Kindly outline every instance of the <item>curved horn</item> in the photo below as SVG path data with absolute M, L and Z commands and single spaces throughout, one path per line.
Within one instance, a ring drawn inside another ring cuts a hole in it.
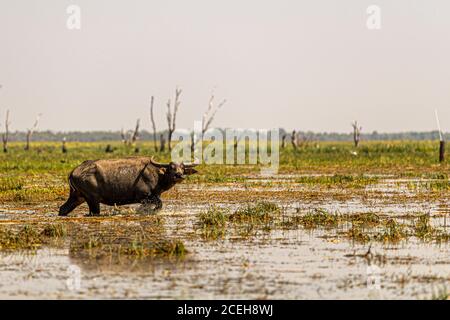
M 188 168 L 198 166 L 200 163 L 199 159 L 195 159 L 194 162 L 190 163 L 183 163 L 184 166 Z
M 155 161 L 153 157 L 150 160 L 150 161 L 155 167 L 162 168 L 166 168 L 170 166 L 169 164 L 163 164 Z

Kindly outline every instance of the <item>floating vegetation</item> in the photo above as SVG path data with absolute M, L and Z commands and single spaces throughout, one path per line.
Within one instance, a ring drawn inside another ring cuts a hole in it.
M 450 190 L 450 180 L 446 179 L 441 179 L 443 180 L 437 180 L 417 181 L 413 181 L 408 183 L 407 185 L 410 190 L 421 192 L 427 191 L 428 192 L 435 192 L 446 191 Z
M 62 238 L 66 236 L 67 235 L 67 231 L 66 226 L 61 223 L 58 223 L 54 224 L 50 224 L 46 225 L 42 231 L 42 235 L 46 236 L 47 237 L 58 238 Z
M 373 241 L 387 243 L 395 243 L 415 237 L 424 241 L 446 242 L 450 240 L 450 235 L 444 230 L 433 228 L 431 224 L 429 214 L 423 214 L 413 218 L 412 224 L 372 212 L 368 212 L 349 214 L 334 213 L 323 209 L 316 209 L 303 213 L 298 210 L 296 214 L 288 214 L 274 203 L 261 202 L 251 205 L 246 205 L 229 214 L 228 210 L 212 207 L 198 216 L 197 229 L 201 231 L 201 235 L 205 239 L 213 240 L 225 237 L 229 230 L 228 226 L 233 226 L 238 235 L 244 238 L 257 235 L 257 230 L 270 231 L 276 229 L 292 230 L 300 228 L 309 230 L 322 229 L 334 229 L 338 231 L 336 236 L 343 235 L 352 241 L 364 243 Z
M 278 220 L 282 210 L 278 205 L 268 202 L 258 202 L 255 204 L 247 204 L 230 214 L 229 211 L 215 206 L 210 207 L 207 211 L 199 213 L 196 225 L 197 230 L 200 230 L 202 238 L 211 240 L 215 239 L 222 238 L 226 235 L 228 225 L 232 225 L 238 232 L 241 236 L 245 237 L 255 233 L 258 230 L 270 231 Z
M 228 220 L 228 211 L 220 208 L 216 206 L 211 206 L 208 210 L 199 214 L 198 221 L 196 225 L 197 229 L 200 229 L 203 239 L 214 239 L 223 238 L 226 232 L 226 224 Z
M 428 214 L 423 214 L 418 217 L 414 222 L 413 229 L 414 227 L 414 233 L 416 237 L 423 240 L 428 239 L 432 236 L 435 231 L 431 225 L 430 222 L 430 215 Z
M 433 300 L 449 300 L 450 298 L 450 293 L 445 286 L 438 289 L 437 292 L 433 292 L 432 299 Z
M 42 223 L 20 227 L 14 226 L 1 226 L 0 231 L 0 250 L 33 250 L 46 245 L 52 245 L 55 240 L 63 240 L 70 243 L 70 252 L 72 256 L 89 257 L 95 258 L 108 255 L 114 257 L 123 256 L 138 257 L 183 257 L 187 252 L 184 243 L 178 239 L 172 239 L 165 236 L 161 217 L 149 216 L 138 223 L 116 222 L 106 224 L 86 218 L 86 222 Z
M 342 216 L 339 214 L 333 214 L 326 211 L 322 209 L 316 209 L 312 212 L 308 212 L 299 219 L 300 224 L 304 227 L 310 229 L 320 227 L 336 227 L 342 220 Z
M 295 183 L 299 183 L 313 185 L 324 185 L 329 187 L 336 186 L 344 186 L 347 188 L 362 188 L 368 185 L 377 183 L 380 179 L 377 177 L 371 176 L 343 174 L 334 174 L 336 175 L 328 176 L 323 175 L 319 176 L 305 176 L 295 179 Z
M 111 242 L 107 239 L 97 238 L 91 238 L 84 240 L 76 241 L 72 241 L 70 247 L 70 255 L 74 257 L 87 257 L 91 259 L 98 259 L 106 256 L 113 258 L 117 258 L 121 256 L 125 256 L 138 258 L 167 257 L 173 257 L 182 258 L 187 252 L 184 243 L 180 240 L 170 240 L 166 239 L 158 240 L 151 240 L 138 237 L 133 239 L 124 238 Z
M 376 235 L 376 238 L 379 238 L 381 241 L 386 242 L 398 242 L 403 239 L 407 238 L 408 234 L 405 230 L 405 226 L 399 223 L 395 220 L 391 218 L 385 223 L 384 228 L 380 234 Z
M 364 243 L 371 241 L 372 239 L 369 233 L 365 230 L 360 227 L 360 225 L 352 223 L 351 227 L 348 231 L 346 235 L 347 235 L 347 237 L 354 241 Z
M 267 202 L 259 202 L 253 205 L 249 204 L 244 207 L 237 210 L 232 214 L 230 215 L 229 220 L 235 224 L 242 223 L 256 224 L 269 223 L 275 220 L 276 216 L 280 214 L 281 210 L 279 206 L 273 203 Z
M 61 237 L 65 237 L 65 229 L 60 225 L 49 224 L 42 229 L 32 225 L 25 225 L 18 230 L 11 228 L 4 227 L 0 228 L 0 250 L 25 250 L 36 249 L 44 244 L 48 244 L 51 238 Z

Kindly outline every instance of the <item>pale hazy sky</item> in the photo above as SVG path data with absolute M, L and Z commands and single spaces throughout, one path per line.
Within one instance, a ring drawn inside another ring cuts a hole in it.
M 450 2 L 446 0 L 371 0 L 271 0 L 155 0 L 151 1 L 63 0 L 0 0 L 0 102 L 0 123 L 4 122 L 5 108 L 11 109 L 12 130 L 22 130 L 31 126 L 37 113 L 43 113 L 39 129 L 64 130 L 119 130 L 122 126 L 132 129 L 137 118 L 141 118 L 144 129 L 151 129 L 148 115 L 150 95 L 156 96 L 157 129 L 166 129 L 165 115 L 167 98 L 172 97 L 176 84 L 183 89 L 182 102 L 178 116 L 178 127 L 191 128 L 194 120 L 200 120 L 207 105 L 211 89 L 216 86 L 216 98 L 227 98 L 228 102 L 218 114 L 214 125 L 222 127 L 261 128 L 280 127 L 303 130 L 349 132 L 351 120 L 358 119 L 365 131 L 435 130 L 434 108 L 439 109 L 443 129 L 450 131 Z M 71 3 L 81 7 L 81 30 L 68 30 L 66 9 Z M 371 3 L 381 7 L 381 30 L 368 30 L 366 9 Z

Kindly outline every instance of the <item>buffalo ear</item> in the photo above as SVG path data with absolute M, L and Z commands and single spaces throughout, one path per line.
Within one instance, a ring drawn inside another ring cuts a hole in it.
M 161 167 L 161 168 L 158 169 L 158 172 L 160 175 L 164 175 L 166 172 L 166 168 Z
M 195 169 L 190 167 L 188 167 L 184 169 L 184 174 L 191 175 L 199 172 Z

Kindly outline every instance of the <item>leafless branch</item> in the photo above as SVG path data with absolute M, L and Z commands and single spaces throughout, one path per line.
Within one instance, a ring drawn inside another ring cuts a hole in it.
M 137 141 L 139 137 L 140 119 L 137 119 L 136 124 L 134 131 L 131 130 L 127 132 L 126 133 L 122 127 L 121 131 L 121 135 L 122 141 L 125 145 L 132 145 Z
M 168 125 L 168 146 L 170 152 L 171 150 L 171 141 L 174 130 L 175 132 L 176 126 L 176 117 L 180 104 L 181 103 L 180 98 L 182 91 L 182 90 L 177 87 L 175 91 L 175 97 L 173 105 L 173 112 L 172 109 L 172 104 L 170 99 L 168 100 L 167 105 L 167 112 L 166 116 Z
M 151 100 L 150 113 L 150 117 L 152 125 L 153 133 L 154 147 L 156 153 L 158 150 L 157 144 L 156 141 L 157 141 L 156 136 L 156 127 L 154 117 L 154 98 L 152 95 Z
M 135 143 L 138 140 L 139 136 L 140 120 L 141 119 L 137 119 L 135 128 L 134 132 L 133 132 L 130 140 L 131 144 Z
M 226 99 L 223 99 L 215 108 L 214 104 L 214 99 L 215 97 L 214 92 L 211 95 L 207 109 L 203 116 L 202 121 L 202 135 L 208 130 L 211 124 L 214 119 L 217 112 L 226 102 Z
M 296 130 L 293 130 L 292 134 L 291 135 L 291 143 L 294 149 L 297 149 L 297 137 Z
M 226 99 L 223 99 L 216 107 L 214 104 L 215 94 L 214 96 L 214 91 L 213 91 L 209 100 L 208 107 L 204 114 L 203 113 L 202 122 L 202 137 L 209 128 L 214 119 L 217 112 L 226 102 Z M 195 136 L 194 132 L 191 137 L 191 150 L 193 151 L 195 148 Z
M 31 139 L 33 134 L 37 128 L 41 115 L 42 114 L 38 114 L 33 125 L 30 129 L 27 130 L 26 141 L 26 143 L 25 150 L 29 151 L 28 150 L 30 149 L 30 145 Z
M 355 147 L 358 147 L 360 140 L 360 134 L 362 130 L 362 127 L 360 126 L 358 126 L 358 122 L 356 120 L 352 123 L 353 131 L 353 135 L 354 143 Z
M 66 137 L 63 137 L 62 142 L 62 153 L 67 153 L 66 141 Z
M 124 130 L 122 126 L 121 131 L 121 135 L 122 141 L 125 145 L 126 144 L 128 140 L 127 138 Z
M 9 130 L 10 122 L 9 117 L 10 111 L 8 110 L 6 111 L 5 126 L 5 132 L 2 134 L 3 150 L 4 153 L 7 153 L 8 149 L 9 134 Z

